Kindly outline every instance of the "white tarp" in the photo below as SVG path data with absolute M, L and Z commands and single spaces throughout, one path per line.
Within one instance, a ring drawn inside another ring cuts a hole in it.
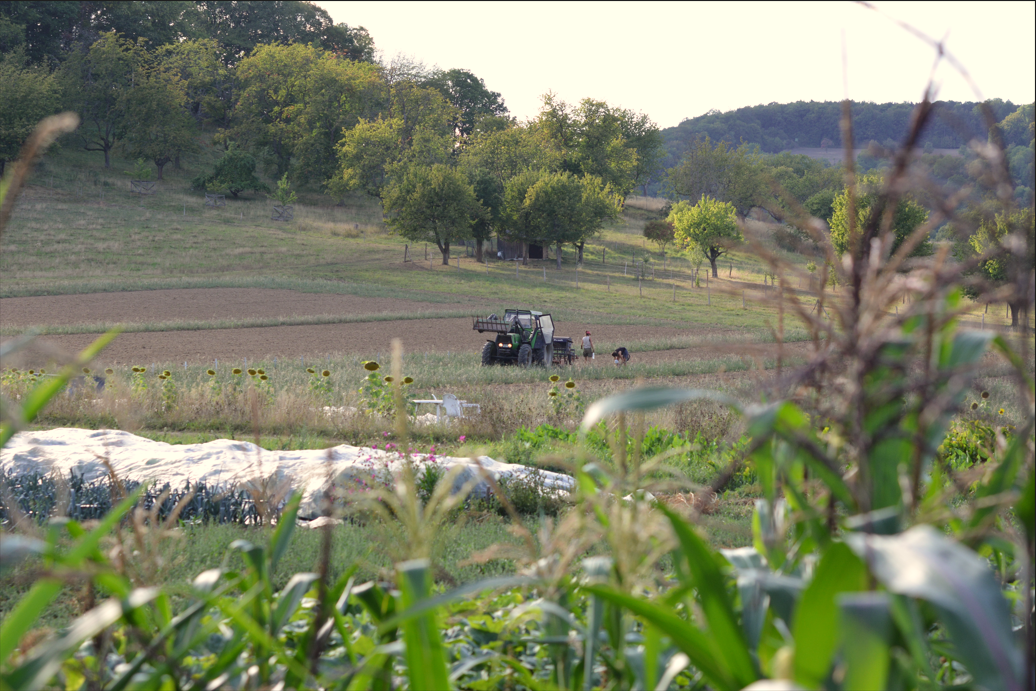
M 323 450 L 273 451 L 264 450 L 247 441 L 218 440 L 200 444 L 176 445 L 149 440 L 124 431 L 60 428 L 46 431 L 17 433 L 0 453 L 0 464 L 8 473 L 57 472 L 67 476 L 71 471 L 90 482 L 108 475 L 106 460 L 121 480 L 153 481 L 180 489 L 187 481 L 232 487 L 251 481 L 273 478 L 288 482 L 304 494 L 300 516 L 319 515 L 318 502 L 329 477 L 368 480 L 372 472 L 384 470 L 398 473 L 403 465 L 400 455 L 392 451 L 342 445 Z M 507 475 L 523 476 L 534 471 L 526 466 L 502 463 L 482 455 L 476 461 L 496 479 Z M 473 459 L 436 456 L 432 462 L 448 469 L 458 465 L 466 467 L 457 480 L 459 485 L 481 477 Z M 573 480 L 568 475 L 539 470 L 545 490 L 563 492 L 571 489 Z M 430 461 L 426 454 L 416 454 L 410 457 L 419 467 Z M 474 493 L 484 494 L 487 488 L 481 480 Z

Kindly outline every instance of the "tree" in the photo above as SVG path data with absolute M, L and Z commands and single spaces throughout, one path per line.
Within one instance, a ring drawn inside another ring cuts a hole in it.
M 478 168 L 468 171 L 468 178 L 476 198 L 486 212 L 475 220 L 472 229 L 472 234 L 476 244 L 476 253 L 475 257 L 477 262 L 483 262 L 483 246 L 485 241 L 490 239 L 501 221 L 504 201 L 504 185 L 500 179 L 485 169 Z
M 511 238 L 525 242 L 535 241 L 555 245 L 557 266 L 561 268 L 562 245 L 572 242 L 578 249 L 581 262 L 583 244 L 601 229 L 604 219 L 618 217 L 621 197 L 595 176 L 578 177 L 568 172 L 528 171 L 517 176 L 506 184 L 504 196 L 504 212 L 505 224 Z
M 480 169 L 488 171 L 504 183 L 519 174 L 531 170 L 557 171 L 561 169 L 562 161 L 556 150 L 549 145 L 541 127 L 511 124 L 501 129 L 477 133 L 463 143 L 459 159 L 460 165 L 466 169 Z
M 436 73 L 426 82 L 426 86 L 432 87 L 440 91 L 448 103 L 455 109 L 456 115 L 449 125 L 462 139 L 471 136 L 480 120 L 489 117 L 502 117 L 507 115 L 508 111 L 499 93 L 489 90 L 482 79 L 464 69 L 453 69 Z
M 674 224 L 674 243 L 683 249 L 692 253 L 700 253 L 710 261 L 713 277 L 718 277 L 716 259 L 728 252 L 731 247 L 742 242 L 744 238 L 738 223 L 735 209 L 732 204 L 704 196 L 693 207 L 687 201 L 681 201 L 674 205 L 667 220 Z
M 125 133 L 124 146 L 129 156 L 151 160 L 157 166 L 157 179 L 162 180 L 165 165 L 181 155 L 197 148 L 193 122 L 187 110 L 187 100 L 184 83 L 176 74 L 165 69 L 161 63 L 149 59 L 139 66 L 133 79 L 133 86 L 124 92 L 120 101 Z
M 630 110 L 618 110 L 620 128 L 627 147 L 632 149 L 636 154 L 632 175 L 634 186 L 641 186 L 643 195 L 647 196 L 647 185 L 658 172 L 665 152 L 665 143 L 659 128 L 646 114 L 634 112 Z
M 475 197 L 474 191 L 461 172 L 442 164 L 429 166 L 414 164 L 401 171 L 386 191 L 383 204 L 389 215 L 388 224 L 402 236 L 413 242 L 434 242 L 442 254 L 442 265 L 449 265 L 451 243 L 470 237 L 473 222 L 486 212 Z
M 183 83 L 189 111 L 199 127 L 207 125 L 228 125 L 233 102 L 234 84 L 233 72 L 221 61 L 222 50 L 214 39 L 204 38 L 163 45 L 157 48 L 156 57 L 168 70 L 176 74 Z
M 0 101 L 0 178 L 4 173 L 6 162 L 16 159 L 21 147 L 44 117 L 54 114 L 58 109 L 59 95 L 55 78 L 43 67 L 25 67 L 23 53 L 16 51 L 0 58 L 0 80 L 4 93 Z
M 673 242 L 675 237 L 675 228 L 672 222 L 664 219 L 655 219 L 645 224 L 643 231 L 644 237 L 657 245 L 664 258 L 666 246 Z
M 719 201 L 731 204 L 739 216 L 743 217 L 763 199 L 763 191 L 760 158 L 756 150 L 744 143 L 735 149 L 722 142 L 713 147 L 709 136 L 695 141 L 689 146 L 680 164 L 668 171 L 665 186 L 671 195 L 699 200 L 702 196 L 708 196 Z
M 217 40 L 225 49 L 224 60 L 227 65 L 234 65 L 262 44 L 304 44 L 318 47 L 352 60 L 372 62 L 374 58 L 374 43 L 364 27 L 352 28 L 345 24 L 335 25 L 327 11 L 311 3 L 285 0 L 264 1 L 246 0 L 224 1 L 208 0 L 197 4 L 206 35 Z
M 258 178 L 255 173 L 257 164 L 253 156 L 231 145 L 221 158 L 216 164 L 213 172 L 207 175 L 202 174 L 192 179 L 192 186 L 196 189 L 203 189 L 212 193 L 228 191 L 236 198 L 244 191 L 269 192 L 269 187 Z
M 359 190 L 372 197 L 381 198 L 388 179 L 388 167 L 399 158 L 400 150 L 399 121 L 379 118 L 372 121 L 361 120 L 354 128 L 345 132 L 337 148 L 339 167 L 338 173 L 327 184 L 329 194 L 339 197 L 353 190 Z
M 927 221 L 928 213 L 924 208 L 910 198 L 902 198 L 897 204 L 892 220 L 891 230 L 894 235 L 891 253 L 895 253 L 906 239 L 919 227 Z M 848 189 L 844 190 L 834 198 L 830 223 L 831 238 L 834 249 L 841 255 L 852 248 L 848 208 Z M 856 228 L 860 229 L 867 223 L 882 180 L 880 174 L 872 173 L 861 178 L 855 202 L 857 214 Z M 914 257 L 929 256 L 934 252 L 930 238 L 926 237 L 913 250 L 909 256 Z
M 992 222 L 987 221 L 982 223 L 975 234 L 970 237 L 968 244 L 974 254 L 985 258 L 979 266 L 980 273 L 988 281 L 996 286 L 1012 285 L 1014 289 L 1008 301 L 1013 327 L 1019 327 L 1019 313 L 1027 302 L 1026 295 L 1032 270 L 1036 262 L 1036 219 L 1031 208 L 1011 213 L 998 213 Z
M 146 54 L 142 43 L 136 43 L 120 38 L 115 33 L 106 33 L 84 53 L 75 53 L 62 65 L 58 78 L 66 105 L 80 115 L 81 124 L 76 133 L 86 151 L 103 151 L 106 168 L 111 168 L 110 152 L 125 133 L 126 119 L 124 115 L 125 96 L 133 85 L 134 77 L 145 60 Z

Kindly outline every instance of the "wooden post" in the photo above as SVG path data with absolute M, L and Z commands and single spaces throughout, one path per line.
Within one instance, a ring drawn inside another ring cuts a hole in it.
M 608 276 L 607 279 L 607 292 L 610 292 L 610 276 Z
M 627 270 L 628 262 L 624 261 L 624 276 L 628 275 L 627 274 Z
M 426 259 L 430 258 L 428 256 L 428 251 L 427 242 L 424 246 L 424 258 Z
M 985 319 L 985 314 L 983 313 L 982 317 L 981 328 L 984 329 L 985 327 L 985 323 L 984 325 Z
M 676 285 L 674 281 L 673 286 L 673 298 L 672 300 L 675 304 L 676 298 Z
M 547 279 L 546 278 L 545 265 L 542 266 L 543 272 L 543 277 L 545 283 Z
M 518 278 L 519 274 L 519 265 L 517 261 L 517 259 L 515 264 L 516 270 L 516 279 Z
M 641 297 L 643 297 L 642 290 L 642 278 L 638 276 L 638 288 L 640 296 Z
M 708 306 L 711 306 L 711 291 L 707 281 L 707 292 Z
M 576 286 L 577 290 L 579 286 L 579 273 L 578 275 L 579 268 L 577 264 L 576 269 Z
M 745 292 L 743 289 L 742 294 L 742 308 L 745 309 L 746 309 L 745 298 Z
M 606 247 L 602 247 L 602 265 L 606 264 Z

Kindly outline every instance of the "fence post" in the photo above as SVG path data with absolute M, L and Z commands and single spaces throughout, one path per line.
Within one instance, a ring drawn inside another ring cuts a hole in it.
M 675 304 L 676 298 L 676 285 L 674 281 L 673 286 L 673 298 L 672 300 Z
M 602 265 L 606 265 L 606 247 L 602 247 Z
M 546 278 L 545 265 L 543 265 L 542 268 L 543 272 L 543 276 L 544 282 L 546 282 Z
M 519 265 L 517 259 L 515 264 L 516 272 L 516 280 L 519 276 Z
M 610 292 L 610 276 L 608 276 L 607 279 L 607 292 Z
M 642 291 L 642 278 L 638 276 L 638 288 L 640 297 L 642 297 L 643 296 Z
M 626 261 L 624 261 L 624 276 L 628 275 L 627 274 L 627 270 L 628 262 Z
M 579 268 L 577 264 L 576 269 L 576 286 L 577 290 L 579 286 L 579 273 L 578 275 Z
M 743 309 L 746 309 L 745 298 L 745 292 L 743 289 L 742 294 L 742 305 Z

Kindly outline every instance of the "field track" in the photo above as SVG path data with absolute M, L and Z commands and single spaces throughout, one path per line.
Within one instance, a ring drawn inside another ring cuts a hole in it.
M 467 318 L 420 318 L 416 319 L 330 324 L 127 333 L 121 335 L 103 352 L 100 363 L 202 362 L 217 359 L 229 361 L 245 358 L 316 356 L 335 353 L 365 357 L 388 354 L 392 337 L 401 337 L 407 352 L 458 352 L 475 355 L 487 337 L 472 330 Z M 148 291 L 0 299 L 0 323 L 5 326 L 54 325 L 105 322 L 159 322 L 175 320 L 216 320 L 338 314 L 368 315 L 470 309 L 474 313 L 499 309 L 501 305 L 482 305 L 460 296 L 456 305 L 427 303 L 398 299 L 306 293 L 285 290 L 235 289 L 152 290 Z M 605 349 L 646 339 L 686 336 L 711 336 L 731 330 L 702 327 L 640 326 L 563 322 L 558 335 L 579 338 L 584 330 L 591 329 L 599 354 L 597 364 L 607 364 Z M 639 362 L 702 358 L 726 354 L 767 354 L 773 346 L 718 344 L 707 348 L 667 350 L 635 354 Z M 96 334 L 50 335 L 44 340 L 63 351 L 75 352 L 91 342 Z M 37 366 L 46 355 L 38 348 L 3 364 L 7 366 Z

